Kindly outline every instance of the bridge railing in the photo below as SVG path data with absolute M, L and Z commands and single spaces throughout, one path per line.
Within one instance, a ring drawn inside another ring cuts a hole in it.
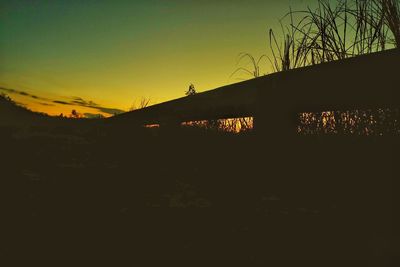
M 157 124 L 162 125 L 177 125 L 181 122 L 246 117 L 253 117 L 255 130 L 262 132 L 268 132 L 268 128 L 272 125 L 281 130 L 277 132 L 286 132 L 293 127 L 299 112 L 313 112 L 333 110 L 345 110 L 369 108 L 394 107 L 400 107 L 400 49 L 393 49 L 385 51 L 356 57 L 272 74 L 249 80 L 225 86 L 212 90 L 180 98 L 122 114 L 112 117 L 110 121 L 139 125 Z

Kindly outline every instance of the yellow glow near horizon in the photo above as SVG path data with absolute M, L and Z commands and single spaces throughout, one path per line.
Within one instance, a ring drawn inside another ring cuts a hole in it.
M 289 7 L 306 6 L 309 1 L 285 0 L 215 1 L 185 2 L 174 0 L 168 2 L 159 0 L 116 2 L 102 1 L 78 3 L 67 1 L 12 1 L 6 0 L 1 3 L 0 22 L 0 87 L 8 88 L 50 99 L 49 105 L 39 104 L 36 99 L 23 98 L 16 94 L 8 95 L 24 104 L 30 109 L 55 115 L 69 113 L 74 109 L 82 113 L 110 114 L 78 105 L 60 105 L 51 101 L 66 101 L 75 96 L 110 109 L 128 110 L 134 101 L 143 97 L 150 98 L 152 104 L 184 96 L 190 83 L 194 84 L 198 92 L 209 90 L 231 83 L 238 82 L 237 78 L 251 78 L 243 74 L 230 78 L 231 73 L 236 69 L 237 56 L 241 52 L 248 52 L 257 57 L 267 52 L 268 28 L 279 28 L 279 19 L 288 11 Z M 263 72 L 269 71 L 266 61 Z

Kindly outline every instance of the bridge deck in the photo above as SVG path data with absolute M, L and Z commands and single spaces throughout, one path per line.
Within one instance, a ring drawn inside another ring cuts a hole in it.
M 253 79 L 225 86 L 212 90 L 158 104 L 122 114 L 109 119 L 113 121 L 122 121 L 137 124 L 160 124 L 164 123 L 255 116 L 258 122 L 262 122 L 263 118 L 279 120 L 294 112 L 309 111 L 340 110 L 359 108 L 370 108 L 400 106 L 400 49 L 392 49 L 386 51 L 302 68 L 276 73 Z

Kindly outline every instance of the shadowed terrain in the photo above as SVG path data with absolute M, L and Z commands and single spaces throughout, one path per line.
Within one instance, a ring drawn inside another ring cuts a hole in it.
M 243 134 L 232 134 L 187 127 L 176 129 L 130 127 L 126 125 L 110 125 L 107 120 L 72 120 L 46 117 L 23 110 L 2 98 L 0 103 L 1 127 L 1 182 L 2 239 L 0 245 L 0 258 L 5 259 L 48 259 L 213 260 L 275 261 L 278 266 L 293 266 L 288 260 L 295 261 L 305 260 L 327 266 L 353 266 L 359 264 L 366 266 L 390 266 L 397 249 L 393 233 L 393 178 L 398 176 L 398 137 L 372 137 L 348 135 L 327 135 L 295 136 L 289 139 L 271 141 L 251 132 Z

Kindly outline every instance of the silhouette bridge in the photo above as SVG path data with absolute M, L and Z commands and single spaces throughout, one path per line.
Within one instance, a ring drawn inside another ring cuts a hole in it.
M 140 125 L 158 124 L 162 127 L 180 125 L 181 122 L 247 117 L 253 117 L 255 131 L 261 131 L 272 124 L 284 128 L 293 126 L 295 116 L 300 112 L 313 112 L 392 107 L 400 107 L 400 49 L 393 49 L 385 51 L 359 56 L 343 60 L 324 63 L 271 74 L 264 76 L 169 101 L 118 115 L 111 118 L 110 121 Z

